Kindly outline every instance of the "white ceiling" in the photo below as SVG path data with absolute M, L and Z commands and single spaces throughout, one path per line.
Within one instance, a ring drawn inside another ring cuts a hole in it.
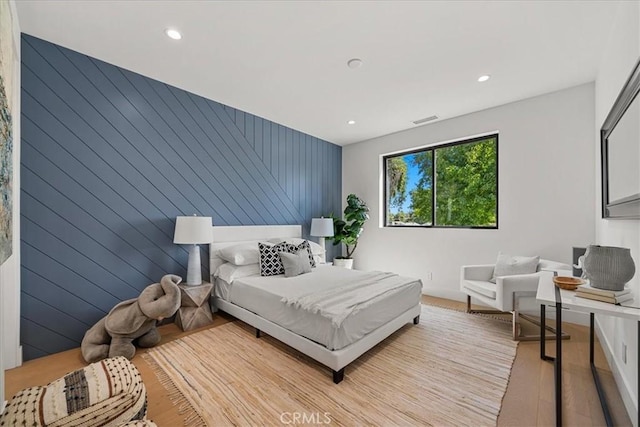
M 444 119 L 594 80 L 618 3 L 610 1 L 459 1 L 455 2 L 345 1 L 312 2 L 308 1 L 101 1 L 97 0 L 45 1 L 17 0 L 19 21 L 22 31 L 335 143 L 343 145 L 414 127 L 412 121 L 433 115 Z M 184 33 L 181 42 L 168 39 L 163 31 L 172 26 Z M 360 69 L 348 69 L 346 62 L 355 56 L 365 62 Z M 493 76 L 487 83 L 476 82 L 483 73 Z M 356 125 L 346 124 L 352 118 Z

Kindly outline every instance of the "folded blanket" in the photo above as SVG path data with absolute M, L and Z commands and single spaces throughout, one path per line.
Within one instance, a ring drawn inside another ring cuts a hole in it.
M 373 271 L 365 273 L 359 278 L 338 287 L 295 297 L 285 297 L 280 301 L 286 304 L 330 319 L 335 327 L 340 327 L 347 317 L 370 305 L 375 298 L 416 282 L 417 280 L 399 276 L 393 273 Z

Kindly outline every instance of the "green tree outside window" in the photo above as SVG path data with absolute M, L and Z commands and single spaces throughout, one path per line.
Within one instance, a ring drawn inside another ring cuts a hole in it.
M 386 226 L 424 226 L 497 228 L 497 135 L 485 137 L 393 156 L 385 157 L 385 183 L 387 192 L 386 209 Z

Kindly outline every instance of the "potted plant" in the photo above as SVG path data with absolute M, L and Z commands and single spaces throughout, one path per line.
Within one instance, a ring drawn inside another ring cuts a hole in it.
M 354 194 L 347 195 L 347 205 L 344 210 L 344 220 L 331 214 L 334 227 L 334 236 L 330 238 L 335 246 L 340 244 L 344 244 L 346 248 L 346 256 L 339 256 L 334 258 L 334 266 L 352 268 L 353 262 L 352 256 L 357 246 L 360 235 L 363 230 L 363 225 L 369 218 L 369 209 L 364 201 Z

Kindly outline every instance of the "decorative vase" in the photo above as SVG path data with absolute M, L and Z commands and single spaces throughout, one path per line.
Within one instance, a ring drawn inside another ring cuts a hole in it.
M 628 248 L 591 245 L 587 248 L 584 256 L 583 269 L 586 278 L 590 280 L 591 287 L 615 291 L 623 290 L 626 283 L 633 278 L 635 271 L 635 264 Z
M 352 269 L 353 267 L 353 259 L 347 258 L 334 258 L 333 265 L 337 267 L 347 268 L 348 269 Z

